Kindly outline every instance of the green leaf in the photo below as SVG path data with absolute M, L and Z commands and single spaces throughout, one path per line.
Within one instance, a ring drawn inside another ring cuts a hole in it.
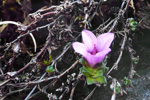
M 130 26 L 133 27 L 135 26 L 133 21 L 132 23 L 131 21 Z
M 44 60 L 44 64 L 47 65 L 48 65 L 48 61 Z
M 77 20 L 81 20 L 81 16 L 77 16 L 74 21 L 75 23 Z
M 81 71 L 84 76 L 89 77 L 91 76 L 90 73 L 87 72 L 83 70 Z
M 90 70 L 87 68 L 83 66 L 84 67 L 80 68 L 81 72 L 84 73 L 85 72 L 90 74 Z
M 129 21 L 129 25 L 131 30 L 134 31 L 135 31 L 137 23 L 136 20 L 135 22 L 133 18 L 130 18 Z
M 95 80 L 99 83 L 102 84 L 103 83 L 107 83 L 107 81 L 105 77 L 103 76 L 99 76 L 101 77 L 97 77 Z
M 132 27 L 131 30 L 134 31 L 135 31 L 135 27 Z
M 98 71 L 91 77 L 96 78 L 102 76 L 103 76 L 103 71 L 101 70 Z
M 87 60 L 86 62 L 82 57 L 79 61 L 84 67 L 90 67 L 88 63 L 87 64 Z
M 131 80 L 126 77 L 124 77 L 123 82 L 126 86 L 131 84 L 133 82 Z
M 121 91 L 120 86 L 116 86 L 116 94 L 119 94 Z
M 44 60 L 44 64 L 48 66 L 48 64 L 49 66 L 52 60 L 52 57 L 50 53 L 49 58 L 48 60 Z
M 106 74 L 108 72 L 109 68 L 110 67 L 106 67 L 104 64 L 100 67 L 103 71 L 103 74 Z
M 139 60 L 139 56 L 135 57 L 132 58 L 132 59 L 134 63 L 134 64 L 138 64 Z
M 50 67 L 49 65 L 46 69 L 46 72 L 51 73 L 53 73 L 55 70 L 51 64 Z
M 90 85 L 95 83 L 95 79 L 94 79 L 90 77 L 86 77 L 87 84 Z
M 109 68 L 103 65 L 104 66 L 101 66 L 97 68 L 96 69 L 89 66 L 88 67 L 86 66 L 87 67 L 83 66 L 84 67 L 80 68 L 80 70 L 82 73 L 86 78 L 87 84 L 89 85 L 93 84 L 97 81 L 99 84 L 106 83 L 107 83 L 107 81 L 105 77 L 103 76 L 104 72 L 106 73 L 107 72 Z M 86 63 L 82 60 L 84 59 L 80 59 L 80 63 L 81 62 L 85 64 Z
M 117 85 L 115 88 L 116 92 L 116 94 L 119 94 L 121 91 L 121 86 Z M 114 87 L 111 87 L 112 90 L 114 90 Z

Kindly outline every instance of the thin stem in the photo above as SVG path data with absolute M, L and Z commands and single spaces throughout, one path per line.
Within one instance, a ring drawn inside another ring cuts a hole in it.
M 112 70 L 115 69 L 117 70 L 118 66 L 118 64 L 120 61 L 121 60 L 124 48 L 127 38 L 126 33 L 125 34 L 123 38 L 123 41 L 120 49 L 120 53 L 118 58 L 116 62 L 115 62 L 113 66 L 109 71 L 107 74 L 108 76 Z

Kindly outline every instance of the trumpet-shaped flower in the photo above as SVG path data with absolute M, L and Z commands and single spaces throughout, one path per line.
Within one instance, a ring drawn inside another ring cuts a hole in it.
M 109 48 L 114 38 L 114 33 L 106 33 L 99 35 L 96 39 L 96 37 L 92 32 L 87 30 L 83 30 L 82 33 L 82 37 L 83 43 L 77 42 L 75 42 L 72 44 L 73 48 L 75 51 L 76 52 L 82 55 L 83 57 L 84 58 L 85 58 L 91 67 L 94 67 L 94 65 L 100 62 L 102 62 L 105 57 L 111 50 L 110 48 Z

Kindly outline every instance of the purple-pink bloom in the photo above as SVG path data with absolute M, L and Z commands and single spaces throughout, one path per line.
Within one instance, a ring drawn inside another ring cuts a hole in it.
M 111 50 L 110 48 L 109 48 L 114 38 L 114 33 L 106 33 L 99 35 L 96 39 L 96 37 L 92 32 L 87 30 L 83 30 L 82 33 L 82 37 L 83 43 L 78 42 L 74 42 L 72 45 L 75 51 L 76 52 L 82 55 L 87 61 L 91 66 L 92 67 L 94 67 L 94 65 L 100 62 L 102 62 L 105 57 Z

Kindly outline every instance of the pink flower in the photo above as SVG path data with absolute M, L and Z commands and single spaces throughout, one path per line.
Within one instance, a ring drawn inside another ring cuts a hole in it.
M 72 45 L 75 51 L 76 52 L 82 55 L 87 61 L 91 66 L 92 67 L 94 67 L 94 65 L 100 62 L 102 62 L 105 57 L 111 50 L 110 48 L 109 48 L 114 38 L 114 33 L 106 33 L 99 35 L 96 39 L 96 37 L 92 32 L 87 30 L 83 30 L 82 33 L 82 37 L 83 43 L 78 42 L 74 42 Z

